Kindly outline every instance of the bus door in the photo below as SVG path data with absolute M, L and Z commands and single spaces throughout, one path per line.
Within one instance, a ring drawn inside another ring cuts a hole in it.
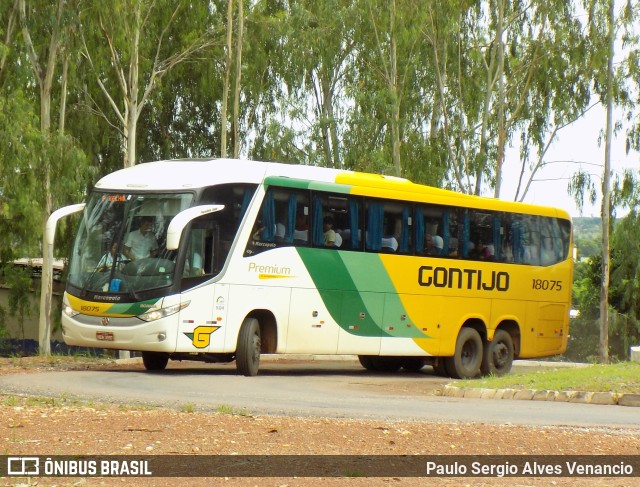
M 226 310 L 229 290 L 227 286 L 210 282 L 211 277 L 217 274 L 222 264 L 219 257 L 218 225 L 202 225 L 202 228 L 192 228 L 186 240 L 186 253 L 184 257 L 182 279 L 182 291 L 181 302 L 188 305 L 181 310 L 179 320 L 179 330 L 177 342 L 177 352 L 218 352 L 223 350 Z

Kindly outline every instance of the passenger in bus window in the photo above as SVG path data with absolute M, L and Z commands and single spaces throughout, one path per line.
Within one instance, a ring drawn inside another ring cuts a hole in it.
M 323 221 L 324 231 L 324 245 L 331 247 L 335 246 L 336 237 L 336 233 L 333 229 L 334 222 L 332 216 L 326 216 Z
M 286 227 L 284 223 L 279 222 L 276 224 L 275 237 L 275 241 L 278 242 L 284 242 L 286 233 Z
M 278 212 L 280 215 L 279 221 L 276 223 L 275 232 L 275 242 L 284 242 L 286 234 L 287 210 L 285 207 Z
M 388 252 L 396 252 L 398 248 L 398 242 L 396 238 L 392 235 L 388 235 L 390 236 L 383 236 L 381 240 L 381 250 Z
M 188 251 L 188 256 L 185 262 L 185 265 L 183 273 L 183 277 L 191 277 L 204 275 L 204 271 L 202 259 L 201 255 L 197 251 L 191 252 L 190 248 Z
M 305 215 L 299 212 L 296 217 L 296 222 L 293 235 L 294 239 L 294 243 L 299 245 L 308 243 L 308 226 Z
M 485 260 L 489 260 L 493 257 L 489 247 L 485 245 L 483 241 L 479 240 L 478 242 L 470 252 L 469 256 L 474 259 Z
M 425 250 L 427 255 L 442 255 L 443 251 L 443 238 L 437 235 L 432 235 L 427 233 L 425 237 Z
M 124 245 L 123 253 L 128 259 L 133 260 L 157 256 L 158 244 L 155 236 L 152 231 L 153 221 L 153 217 L 142 217 L 139 229 L 131 232 L 127 236 Z

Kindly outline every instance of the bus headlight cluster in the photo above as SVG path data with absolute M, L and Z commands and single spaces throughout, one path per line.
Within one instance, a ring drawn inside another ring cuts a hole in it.
M 187 307 L 190 303 L 190 301 L 186 302 L 164 308 L 156 309 L 151 310 L 145 313 L 137 316 L 139 318 L 147 322 L 155 321 L 162 318 L 172 315 Z
M 78 313 L 80 312 L 74 310 L 72 307 L 67 304 L 66 303 L 63 307 L 63 313 L 69 317 L 73 317 L 81 313 Z

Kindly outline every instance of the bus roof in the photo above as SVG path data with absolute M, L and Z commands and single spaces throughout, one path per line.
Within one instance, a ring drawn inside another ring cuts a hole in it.
M 143 163 L 108 174 L 99 180 L 95 187 L 100 190 L 121 191 L 171 191 L 201 188 L 217 184 L 234 183 L 247 183 L 260 184 L 268 177 L 280 177 L 300 181 L 328 183 L 327 190 L 332 184 L 350 186 L 349 193 L 376 197 L 425 202 L 447 205 L 466 206 L 490 210 L 537 214 L 571 219 L 566 211 L 555 208 L 512 202 L 490 198 L 474 196 L 414 183 L 403 178 L 312 166 L 231 159 L 178 159 Z
M 273 175 L 329 182 L 334 182 L 337 174 L 344 171 L 311 166 L 230 159 L 178 159 L 143 163 L 108 174 L 98 181 L 95 188 L 102 189 L 131 191 L 140 190 L 174 190 L 200 188 L 217 184 L 232 183 L 249 183 L 260 184 L 266 176 Z

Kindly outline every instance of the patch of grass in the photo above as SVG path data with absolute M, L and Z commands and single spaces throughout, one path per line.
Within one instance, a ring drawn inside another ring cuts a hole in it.
M 239 409 L 229 405 L 218 405 L 216 408 L 216 412 L 222 414 L 234 415 L 239 416 L 248 416 L 249 414 L 246 410 L 242 409 Z
M 17 397 L 13 396 L 7 396 L 3 398 L 2 405 L 8 406 L 11 407 L 15 407 L 20 405 L 20 402 Z
M 8 395 L 0 395 L 0 406 L 17 407 L 32 407 L 55 408 L 67 406 L 84 407 L 91 407 L 93 402 L 83 401 L 73 396 L 66 394 L 62 394 L 58 397 L 36 396 L 30 396 L 26 395 L 22 396 Z
M 184 405 L 183 403 L 181 410 L 185 413 L 193 413 L 195 410 L 195 405 L 192 403 L 185 403 Z
M 504 388 L 567 391 L 611 392 L 620 393 L 640 393 L 640 364 L 633 362 L 622 362 L 617 364 L 605 365 L 594 365 L 582 367 L 574 367 L 552 368 L 532 371 L 518 370 L 501 377 L 490 376 L 472 380 L 462 380 L 453 382 L 452 385 L 461 387 L 497 389 Z

